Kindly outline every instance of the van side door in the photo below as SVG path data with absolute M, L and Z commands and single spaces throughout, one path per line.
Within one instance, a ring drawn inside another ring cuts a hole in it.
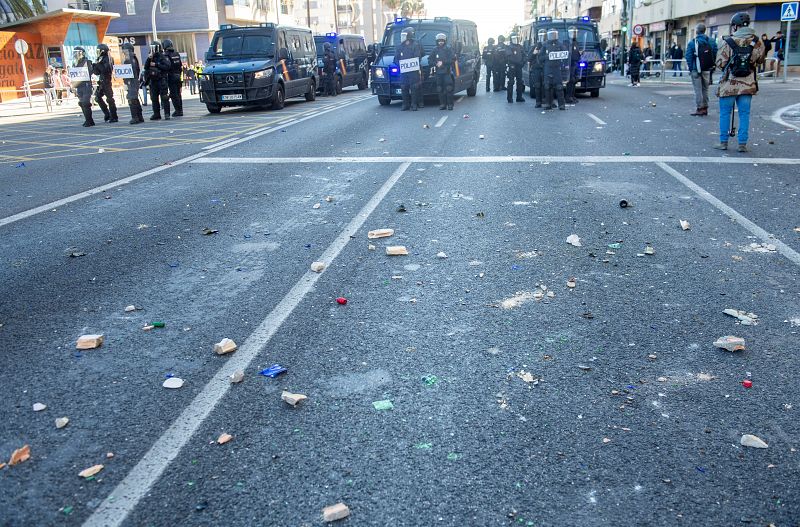
M 285 90 L 285 98 L 294 97 L 294 84 L 297 74 L 294 64 L 291 51 L 289 36 L 287 30 L 280 30 L 278 34 L 278 42 L 277 47 L 279 60 L 277 66 L 277 71 L 283 78 Z
M 300 76 L 304 81 L 302 84 L 303 94 L 307 91 L 312 79 L 315 75 L 316 69 L 316 50 L 313 38 L 313 34 L 310 32 L 301 32 L 300 50 L 302 53 L 302 64 L 298 65 Z

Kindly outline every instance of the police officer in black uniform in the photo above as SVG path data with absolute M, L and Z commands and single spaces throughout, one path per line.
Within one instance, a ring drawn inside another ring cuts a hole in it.
M 88 81 L 76 81 L 72 82 L 72 86 L 76 93 L 80 107 L 83 113 L 85 120 L 82 126 L 87 127 L 96 126 L 92 116 L 91 104 L 92 88 L 92 83 L 89 79 Z M 81 46 L 76 46 L 73 51 L 73 61 L 72 65 L 74 69 L 85 68 L 90 76 L 93 71 L 93 66 L 86 56 L 85 48 Z
M 496 53 L 495 38 L 489 38 L 487 44 L 484 48 L 482 53 L 482 57 L 486 73 L 486 92 L 490 92 L 490 83 L 492 78 L 493 66 L 493 61 Z
M 322 61 L 323 59 L 323 76 L 324 96 L 337 96 L 336 83 L 336 57 L 329 42 L 325 42 L 323 46 L 324 51 Z
M 406 111 L 410 109 L 415 112 L 419 107 L 423 107 L 421 92 L 421 71 L 418 70 L 401 73 L 401 83 L 403 102 L 402 111 Z M 399 65 L 401 60 L 405 60 L 415 58 L 421 63 L 423 52 L 421 45 L 415 39 L 415 30 L 412 26 L 404 29 L 401 35 L 402 43 L 398 47 L 394 58 L 394 62 Z
M 543 50 L 545 42 L 546 30 L 539 30 L 537 37 L 537 41 L 531 49 L 529 56 L 530 72 L 531 94 L 536 100 L 535 108 L 541 108 L 544 96 L 544 77 L 543 70 L 544 66 L 543 55 Z
M 175 112 L 171 115 L 174 117 L 183 117 L 182 92 L 181 94 L 182 84 L 181 80 L 182 70 L 182 61 L 179 53 L 175 51 L 173 42 L 168 38 L 163 41 L 164 54 L 170 62 L 170 70 L 167 78 L 169 93 L 169 98 L 171 99 Z
M 579 44 L 577 40 L 578 34 L 578 29 L 575 27 L 570 27 L 568 31 L 570 38 L 570 71 L 566 89 L 566 102 L 570 104 L 576 104 L 578 101 L 575 92 L 575 87 L 578 81 L 579 73 L 579 64 L 581 60 L 581 52 Z
M 555 28 L 547 31 L 547 41 L 543 49 L 544 58 L 545 100 L 547 104 L 545 108 L 549 110 L 553 109 L 553 97 L 554 91 L 557 98 L 559 110 L 565 110 L 565 105 L 562 70 L 562 64 L 565 60 L 569 60 L 568 56 L 564 59 L 559 58 L 558 52 L 568 51 L 558 40 L 558 32 Z
M 139 87 L 140 67 L 138 59 L 135 54 L 134 47 L 131 43 L 125 42 L 121 47 L 123 55 L 123 64 L 130 64 L 132 68 L 133 78 L 128 79 L 124 79 L 126 90 L 126 94 L 131 115 L 130 125 L 137 124 L 144 122 L 142 107 L 140 103 L 138 93 Z
M 519 43 L 519 38 L 515 33 L 510 36 L 510 42 L 506 49 L 507 79 L 508 79 L 507 90 L 507 103 L 513 103 L 512 97 L 515 83 L 516 81 L 516 102 L 524 102 L 523 94 L 525 89 L 522 73 L 522 69 L 524 62 L 524 51 L 522 47 Z
M 429 64 L 433 69 L 435 75 L 436 83 L 440 104 L 440 110 L 453 110 L 454 104 L 454 68 L 456 57 L 451 47 L 446 44 L 447 38 L 444 33 L 440 33 L 436 35 L 437 46 L 432 50 L 429 56 Z
M 498 37 L 498 43 L 495 49 L 495 53 L 493 62 L 494 92 L 505 90 L 505 83 L 506 65 L 505 56 L 506 52 L 505 37 L 503 34 Z
M 171 67 L 171 61 L 163 54 L 161 44 L 157 39 L 151 43 L 151 52 L 144 65 L 145 75 L 145 79 L 149 87 L 153 112 L 149 120 L 161 120 L 161 110 L 159 106 L 159 100 L 164 111 L 164 119 L 170 120 L 170 108 L 168 88 L 168 78 Z
M 92 72 L 98 76 L 98 83 L 95 92 L 94 98 L 104 115 L 104 121 L 113 123 L 118 122 L 117 110 L 114 98 L 112 85 L 113 73 L 113 60 L 109 54 L 109 49 L 107 45 L 102 43 L 97 46 L 98 59 L 93 65 Z M 107 103 L 103 100 L 105 98 Z

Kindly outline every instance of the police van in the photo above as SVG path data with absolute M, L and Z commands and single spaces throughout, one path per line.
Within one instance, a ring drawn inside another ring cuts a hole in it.
M 587 16 L 574 19 L 554 19 L 550 17 L 540 17 L 521 26 L 518 33 L 527 57 L 537 41 L 539 33 L 554 29 L 558 31 L 558 40 L 569 50 L 571 42 L 570 30 L 577 31 L 577 41 L 581 51 L 581 59 L 577 67 L 577 82 L 575 88 L 576 93 L 589 92 L 592 97 L 598 97 L 601 88 L 605 87 L 605 59 L 596 23 Z M 566 59 L 563 63 L 563 78 L 568 80 L 570 65 Z M 523 70 L 523 78 L 530 79 L 530 67 L 526 60 Z M 533 86 L 531 81 L 528 86 Z
M 323 58 L 324 54 L 324 44 L 329 43 L 334 54 L 339 57 L 340 51 L 344 51 L 344 59 L 337 58 L 335 89 L 338 94 L 342 93 L 343 88 L 356 85 L 360 91 L 368 87 L 369 72 L 367 59 L 368 55 L 364 37 L 360 35 L 329 33 L 327 34 L 314 36 L 316 47 L 317 75 L 320 80 L 319 91 L 323 88 L 322 83 Z
M 372 67 L 372 93 L 378 96 L 378 100 L 381 105 L 389 105 L 392 100 L 402 100 L 399 65 L 394 63 L 394 58 L 397 47 L 401 44 L 401 35 L 405 28 L 414 27 L 416 34 L 415 38 L 423 47 L 423 57 L 420 64 L 420 69 L 423 81 L 422 88 L 422 96 L 437 94 L 435 78 L 431 75 L 427 57 L 436 45 L 435 37 L 439 33 L 444 33 L 447 37 L 447 43 L 453 50 L 456 55 L 454 94 L 466 90 L 467 96 L 475 96 L 480 75 L 481 59 L 476 23 L 466 20 L 455 20 L 448 17 L 437 17 L 432 19 L 414 19 L 396 18 L 394 22 L 387 25 L 382 41 L 378 49 L 376 60 Z
M 210 113 L 219 113 L 225 106 L 270 106 L 274 109 L 282 109 L 287 98 L 304 97 L 308 101 L 314 101 L 319 83 L 316 66 L 316 48 L 311 30 L 306 28 L 263 23 L 257 26 L 223 25 L 213 36 L 210 47 L 205 56 L 206 64 L 200 76 L 200 98 Z

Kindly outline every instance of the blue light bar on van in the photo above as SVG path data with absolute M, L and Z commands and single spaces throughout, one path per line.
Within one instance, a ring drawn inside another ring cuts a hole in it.
M 337 35 L 338 34 L 334 32 L 330 32 L 325 34 L 326 37 L 331 37 L 335 38 Z
M 539 22 L 548 22 L 552 20 L 552 17 L 546 16 L 540 16 L 538 19 Z
M 585 62 L 580 62 L 579 65 L 580 68 L 585 68 L 587 65 L 587 63 Z
M 220 30 L 224 30 L 236 28 L 237 26 L 233 24 L 223 24 L 221 25 L 220 26 Z
M 391 66 L 389 69 L 389 71 L 391 75 L 395 75 L 399 73 L 399 68 L 396 66 Z
M 405 20 L 405 18 L 401 17 L 395 17 L 395 23 L 403 23 Z
M 270 28 L 274 28 L 276 27 L 275 23 L 269 22 L 264 22 L 266 23 L 261 23 L 260 22 L 259 27 Z
M 449 17 L 434 17 L 434 21 L 439 22 L 448 22 L 452 19 Z
M 578 18 L 578 21 L 586 22 L 590 22 L 591 20 L 592 19 L 588 16 L 583 16 Z

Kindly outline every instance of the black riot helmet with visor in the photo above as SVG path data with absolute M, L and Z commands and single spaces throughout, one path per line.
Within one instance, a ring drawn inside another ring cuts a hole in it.
M 98 55 L 106 54 L 109 52 L 109 48 L 106 44 L 102 43 L 98 44 L 97 49 Z
M 163 48 L 161 42 L 157 40 L 155 40 L 151 42 L 150 47 L 150 52 L 151 56 L 162 52 Z
M 72 57 L 73 55 L 73 64 L 77 64 L 86 57 L 86 52 L 84 47 L 80 46 L 76 46 L 73 50 Z
M 552 41 L 557 41 L 558 39 L 558 30 L 554 28 L 549 28 L 551 29 L 548 29 L 546 34 L 547 36 L 547 40 Z
M 403 42 L 410 41 L 414 39 L 416 33 L 414 28 L 412 27 L 408 27 L 404 29 L 403 30 L 401 34 L 401 39 Z
M 134 47 L 131 43 L 127 42 L 123 44 L 122 43 L 121 48 L 120 48 L 124 56 L 127 60 L 130 60 L 133 56 L 135 52 L 134 51 Z
M 577 40 L 579 32 L 578 28 L 574 26 L 570 26 L 568 29 L 568 33 L 570 40 Z
M 441 47 L 445 45 L 447 41 L 447 36 L 443 33 L 438 33 L 435 38 L 436 38 L 437 45 Z
M 539 43 L 544 43 L 546 39 L 547 30 L 541 29 L 537 32 L 537 38 Z
M 515 45 L 517 45 L 519 42 L 519 38 L 517 34 L 513 33 L 509 36 L 509 38 L 510 44 Z
M 164 49 L 168 51 L 173 51 L 174 49 L 174 45 L 172 40 L 170 39 L 164 39 L 162 43 Z

